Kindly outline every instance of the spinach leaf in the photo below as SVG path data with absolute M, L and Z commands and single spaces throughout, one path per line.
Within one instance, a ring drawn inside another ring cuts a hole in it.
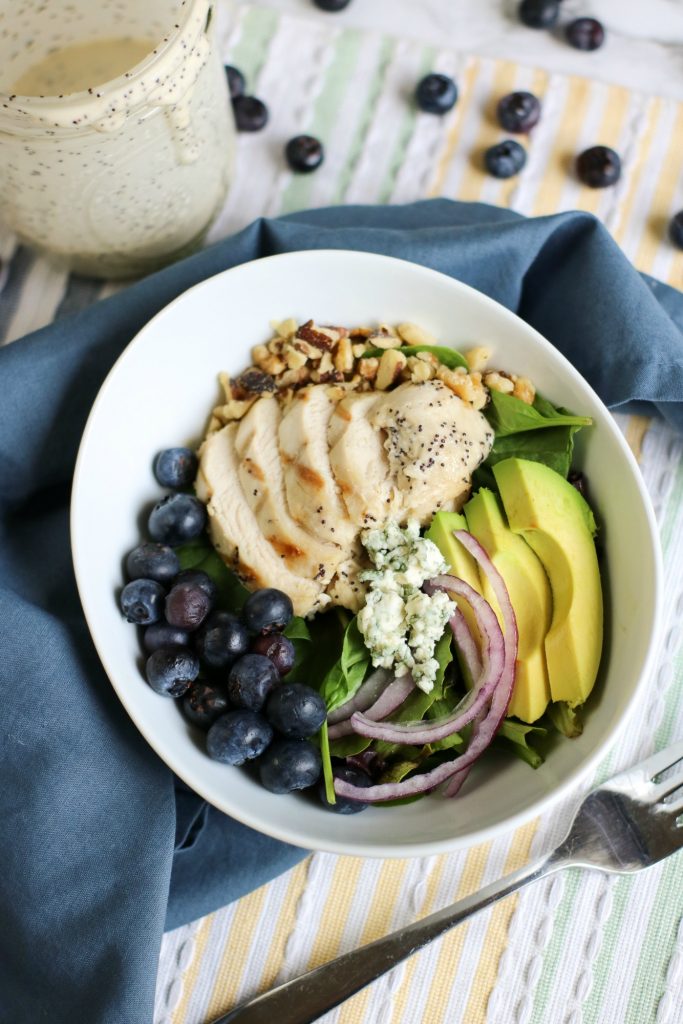
M 371 658 L 354 617 L 349 623 L 344 633 L 341 655 L 328 671 L 320 687 L 320 692 L 326 703 L 329 712 L 342 705 L 357 692 L 370 666 Z
M 330 804 L 336 804 L 336 795 L 334 789 L 334 779 L 331 758 L 327 722 L 324 722 L 320 730 L 320 748 L 326 797 Z
M 487 487 L 497 492 L 497 487 L 492 471 L 493 465 L 508 458 L 515 457 L 541 462 L 566 478 L 570 470 L 573 456 L 574 436 L 579 427 L 575 425 L 549 427 L 543 430 L 530 430 L 495 438 L 493 446 L 487 458 L 473 475 L 474 488 Z
M 369 747 L 372 741 L 370 738 L 354 734 L 330 741 L 330 751 L 332 756 L 342 758 L 361 753 Z
M 564 426 L 573 426 L 577 428 L 591 425 L 592 421 L 589 417 L 575 416 L 565 410 L 557 409 L 547 400 L 537 395 L 533 406 L 531 406 L 513 396 L 493 390 L 490 393 L 490 402 L 485 411 L 486 416 L 494 430 L 497 438 L 541 428 Z
M 466 360 L 462 354 L 456 350 L 445 346 L 434 346 L 426 344 L 420 345 L 407 345 L 401 346 L 399 350 L 406 356 L 416 355 L 419 352 L 431 352 L 444 365 L 453 369 L 460 366 L 467 369 L 468 365 Z M 381 348 L 370 348 L 363 353 L 361 358 L 377 357 L 381 357 L 386 350 Z
M 292 637 L 296 652 L 295 664 L 288 677 L 288 681 L 297 681 L 318 688 L 337 659 L 342 645 L 343 633 L 339 620 L 335 614 L 328 612 L 317 616 L 303 624 L 307 628 L 310 640 Z M 297 622 L 293 628 L 298 632 L 303 633 L 303 626 Z
M 583 728 L 582 707 L 572 708 L 567 702 L 562 701 L 552 703 L 548 706 L 546 714 L 553 727 L 563 735 L 569 738 L 575 738 L 582 734 Z
M 547 729 L 541 726 L 530 725 L 514 719 L 506 718 L 498 730 L 497 737 L 503 740 L 508 751 L 511 747 L 514 753 L 532 767 L 537 768 L 544 763 L 544 757 L 529 741 L 530 737 L 536 736 L 540 738 L 547 735 Z
M 206 572 L 216 584 L 218 590 L 217 607 L 223 610 L 234 611 L 240 611 L 250 593 L 232 570 L 227 567 L 221 558 L 207 539 L 180 546 L 176 550 L 182 569 L 197 569 Z
M 300 640 L 311 641 L 311 634 L 305 619 L 299 616 L 294 616 L 290 621 L 283 631 L 285 636 L 293 640 Z

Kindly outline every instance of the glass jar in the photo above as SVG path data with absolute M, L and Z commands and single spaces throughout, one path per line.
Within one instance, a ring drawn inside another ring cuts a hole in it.
M 0 0 L 0 218 L 25 242 L 55 257 L 61 266 L 86 275 L 115 278 L 141 275 L 185 254 L 197 246 L 224 202 L 232 168 L 235 131 L 224 68 L 212 41 L 212 0 L 11 0 Z

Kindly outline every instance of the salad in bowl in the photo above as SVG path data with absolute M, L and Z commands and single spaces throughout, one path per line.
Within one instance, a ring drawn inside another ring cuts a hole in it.
M 291 319 L 274 323 L 272 337 L 252 349 L 252 365 L 220 378 L 222 393 L 198 449 L 170 448 L 158 452 L 153 468 L 158 483 L 170 491 L 153 506 L 147 520 L 147 537 L 128 554 L 120 607 L 128 621 L 142 627 L 145 680 L 159 696 L 176 698 L 188 726 L 204 735 L 205 752 L 216 762 L 253 771 L 272 794 L 311 789 L 326 809 L 349 815 L 374 804 L 402 804 L 432 793 L 457 797 L 471 769 L 494 746 L 538 769 L 548 735 L 577 738 L 598 673 L 603 647 L 603 589 L 587 479 L 572 468 L 575 434 L 592 429 L 591 417 L 555 406 L 537 392 L 532 378 L 500 368 L 485 343 L 458 352 L 413 323 L 343 326 Z

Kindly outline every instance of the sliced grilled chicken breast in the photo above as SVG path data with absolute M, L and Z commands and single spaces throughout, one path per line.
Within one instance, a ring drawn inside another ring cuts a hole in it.
M 357 528 L 350 520 L 331 469 L 327 437 L 329 424 L 335 407 L 325 387 L 313 386 L 300 391 L 281 421 L 279 435 L 281 457 L 284 465 L 285 490 L 290 513 L 307 531 L 322 540 L 339 545 L 347 558 L 357 533 Z
M 389 474 L 389 461 L 384 446 L 384 432 L 374 427 L 369 418 L 375 408 L 386 399 L 382 392 L 351 393 L 338 403 L 331 418 L 328 433 L 330 465 L 340 489 L 343 501 L 351 521 L 360 529 L 377 525 L 395 515 L 396 485 Z
M 344 553 L 338 545 L 321 541 L 303 528 L 289 513 L 285 489 L 283 467 L 279 449 L 279 430 L 282 416 L 279 404 L 274 398 L 262 398 L 255 403 L 239 423 L 235 443 L 236 451 L 240 460 L 239 477 L 246 499 L 254 514 L 262 533 L 288 568 L 297 574 L 319 581 L 323 587 L 330 581 L 337 567 L 344 557 Z
M 239 461 L 235 446 L 236 424 L 229 424 L 221 430 L 209 436 L 202 446 L 196 488 L 198 496 L 207 504 L 210 536 L 215 547 L 226 563 L 233 568 L 249 588 L 275 587 L 287 593 L 292 600 L 295 614 L 304 615 L 320 606 L 323 587 L 319 581 L 306 578 L 290 571 L 264 535 L 247 501 L 239 481 Z
M 484 415 L 464 402 L 438 379 L 419 383 L 407 383 L 386 394 L 383 401 L 370 413 L 370 421 L 375 428 L 386 432 L 384 445 L 388 456 L 390 472 L 396 482 L 402 503 L 401 521 L 414 517 L 425 525 L 439 509 L 460 510 L 470 491 L 472 473 L 487 456 L 493 444 L 493 432 Z

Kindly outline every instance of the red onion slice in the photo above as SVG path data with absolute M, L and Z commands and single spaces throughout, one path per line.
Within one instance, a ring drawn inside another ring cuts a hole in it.
M 408 743 L 414 745 L 436 742 L 459 731 L 479 714 L 490 700 L 504 669 L 505 655 L 503 635 L 495 613 L 486 600 L 468 584 L 456 577 L 444 575 L 431 580 L 424 586 L 428 593 L 438 589 L 454 593 L 466 599 L 471 606 L 484 640 L 483 664 L 474 687 L 466 694 L 451 714 L 431 721 L 420 721 L 403 724 L 372 720 L 368 715 L 354 713 L 351 718 L 352 730 L 361 735 L 394 743 Z M 471 646 L 465 641 L 470 658 L 475 645 L 461 612 L 462 622 L 455 616 L 455 624 L 451 619 L 451 627 L 457 636 L 465 639 L 465 629 Z
M 471 680 L 476 682 L 480 678 L 483 668 L 479 650 L 462 611 L 458 607 L 449 622 L 456 642 L 464 661 Z
M 329 726 L 349 718 L 354 711 L 365 711 L 373 705 L 381 694 L 392 675 L 388 669 L 378 668 L 364 681 L 354 695 L 343 704 L 336 708 L 328 714 L 327 720 Z
M 339 779 L 335 780 L 335 791 L 340 796 L 372 803 L 426 793 L 469 768 L 489 746 L 495 736 L 506 713 L 513 691 L 518 643 L 518 635 L 516 619 L 505 583 L 486 552 L 474 537 L 466 531 L 453 531 L 456 537 L 476 560 L 488 578 L 499 604 L 503 618 L 504 638 L 504 664 L 502 672 L 493 690 L 489 711 L 474 730 L 467 750 L 451 761 L 438 766 L 430 772 L 414 776 L 397 783 L 382 784 L 365 788 L 353 786 Z M 459 790 L 463 780 L 448 788 Z
M 393 713 L 400 707 L 416 687 L 411 674 L 406 675 L 396 678 L 386 687 L 377 700 L 365 713 L 365 717 L 369 720 L 382 719 Z M 331 740 L 337 739 L 347 735 L 353 735 L 356 731 L 353 726 L 351 718 L 332 725 L 328 729 L 328 735 Z

